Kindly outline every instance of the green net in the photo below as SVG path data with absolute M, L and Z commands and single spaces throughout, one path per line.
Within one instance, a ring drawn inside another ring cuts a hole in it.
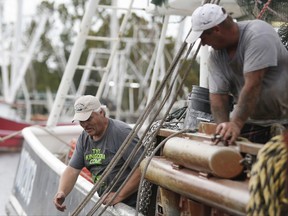
M 278 32 L 281 39 L 286 48 L 288 49 L 288 1 L 286 0 L 237 0 L 238 5 L 244 10 L 248 18 L 257 18 L 265 21 L 270 23 L 274 26 L 278 28 L 279 28 Z
M 282 42 L 288 51 L 288 23 L 284 23 L 286 24 L 282 24 L 279 29 L 278 32 L 279 35 L 282 41 Z
M 247 16 L 257 18 L 264 20 L 268 22 L 288 22 L 288 9 L 287 11 L 288 1 L 286 0 L 237 0 L 237 4 L 246 12 Z
M 238 20 L 253 19 L 260 19 L 272 24 L 274 27 L 278 28 L 278 32 L 284 45 L 288 50 L 288 0 L 236 0 L 236 2 L 241 8 L 244 11 L 245 15 Z M 161 6 L 167 3 L 168 0 L 151 0 L 151 3 L 157 6 Z

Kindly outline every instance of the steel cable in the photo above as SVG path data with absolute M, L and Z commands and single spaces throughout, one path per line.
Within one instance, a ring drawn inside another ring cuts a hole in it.
M 135 126 L 130 133 L 126 138 L 116 154 L 106 168 L 98 181 L 80 204 L 74 211 L 72 214 L 73 216 L 78 215 L 81 211 L 87 204 L 92 197 L 100 187 L 100 182 L 107 178 L 107 177 L 116 164 L 120 159 L 125 151 L 127 150 L 128 146 L 132 140 L 137 134 L 144 123 L 144 122 L 150 113 L 152 109 L 155 105 L 157 100 L 160 96 L 165 85 L 167 81 L 173 72 L 187 44 L 183 43 L 181 47 L 171 65 L 168 70 L 167 74 L 164 77 L 152 99 L 149 103 L 146 108 L 142 114 L 138 119 L 135 125 Z M 139 147 L 141 144 L 142 139 L 143 141 L 143 136 L 138 143 L 135 147 Z M 150 123 L 149 127 L 152 124 Z

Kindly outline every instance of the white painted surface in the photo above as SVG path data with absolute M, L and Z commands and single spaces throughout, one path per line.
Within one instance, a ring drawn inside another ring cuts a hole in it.
M 1 190 L 0 197 L 0 216 L 2 216 L 6 215 L 5 210 L 5 206 L 11 193 L 11 190 L 14 182 L 14 178 L 18 164 L 20 154 L 19 152 L 15 153 L 11 153 L 7 152 L 3 153 L 1 151 L 0 156 L 0 192 Z

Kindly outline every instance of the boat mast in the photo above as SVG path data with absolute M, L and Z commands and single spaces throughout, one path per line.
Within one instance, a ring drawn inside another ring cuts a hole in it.
M 48 127 L 56 126 L 59 118 L 66 98 L 70 87 L 72 85 L 73 79 L 76 69 L 78 63 L 85 44 L 89 29 L 91 25 L 92 18 L 94 14 L 99 3 L 99 0 L 89 0 L 88 4 L 86 5 L 86 9 L 81 23 L 80 30 L 77 36 L 76 41 L 73 46 L 67 65 L 63 74 L 61 82 L 59 87 L 57 93 L 52 109 L 47 122 Z
M 41 18 L 34 35 L 33 36 L 32 40 L 28 49 L 28 51 L 25 55 L 25 57 L 21 65 L 18 65 L 19 61 L 18 52 L 14 58 L 15 62 L 14 63 L 14 72 L 12 69 L 12 77 L 15 77 L 14 78 L 10 80 L 11 85 L 10 87 L 10 91 L 9 98 L 7 98 L 8 103 L 13 103 L 15 99 L 16 95 L 17 92 L 21 85 L 24 81 L 24 78 L 27 70 L 30 64 L 37 44 L 45 28 L 45 25 L 49 16 L 48 13 L 44 12 Z M 16 46 L 15 50 L 19 49 Z
M 163 56 L 163 52 L 165 43 L 165 41 L 167 30 L 169 19 L 170 16 L 169 15 L 165 15 L 161 34 L 158 47 L 157 52 L 155 63 L 152 76 L 151 83 L 149 90 L 148 98 L 147 100 L 147 104 L 150 102 L 155 92 L 156 86 L 159 76 L 159 71 L 161 60 Z
M 10 84 L 9 97 L 5 98 L 5 100 L 9 103 L 15 102 L 14 101 L 14 97 L 12 96 L 11 98 L 11 88 L 14 84 L 14 82 L 17 77 L 19 68 L 20 68 L 20 61 L 19 56 L 20 50 L 20 46 L 22 35 L 22 16 L 23 18 L 22 12 L 23 4 L 22 0 L 18 0 L 17 3 L 17 11 L 15 27 L 14 32 L 14 37 L 12 55 L 11 75 Z
M 95 83 L 98 87 L 96 96 L 101 99 L 104 95 L 108 95 L 110 100 L 116 103 L 116 110 L 115 115 L 118 120 L 123 113 L 121 110 L 121 106 L 123 102 L 123 95 L 124 89 L 127 85 L 126 80 L 128 81 L 129 88 L 132 88 L 133 78 L 138 79 L 137 73 L 141 74 L 137 71 L 133 71 L 137 75 L 132 77 L 127 70 L 129 54 L 131 51 L 131 47 L 139 41 L 134 38 L 124 37 L 131 13 L 134 0 L 131 0 L 127 8 L 122 8 L 117 5 L 117 0 L 113 1 L 111 6 L 107 5 L 98 5 L 93 1 L 89 1 L 81 25 L 81 30 L 77 37 L 73 47 L 57 92 L 56 98 L 47 122 L 47 126 L 55 126 L 59 119 L 66 99 L 75 99 L 75 95 L 69 97 L 68 94 L 69 88 L 73 81 L 73 77 L 76 69 L 84 70 L 76 96 L 77 97 L 85 93 L 85 89 L 87 85 L 91 70 L 99 72 L 101 79 L 100 83 Z M 97 6 L 103 8 L 113 10 L 111 14 L 111 34 L 109 37 L 93 36 L 88 35 L 91 24 L 92 17 L 96 12 Z M 77 65 L 84 47 L 84 45 L 87 40 L 95 40 L 111 42 L 110 50 L 95 48 L 90 48 L 88 57 L 85 66 Z M 107 62 L 105 66 L 92 66 L 96 62 L 99 54 L 109 55 Z M 118 23 L 117 10 L 127 10 L 124 16 L 118 31 Z M 129 90 L 130 96 L 129 100 L 130 108 L 134 104 L 133 100 L 134 100 L 133 94 Z M 125 49 L 119 51 L 122 40 L 126 44 Z M 151 43 L 152 40 L 145 38 L 144 43 Z M 113 87 L 108 84 L 114 85 Z
M 3 27 L 2 29 L 4 22 L 3 5 L 4 1 L 2 0 L 0 0 L 0 59 L 2 78 L 2 83 L 3 85 L 1 90 L 4 97 L 5 102 L 8 97 L 9 93 L 9 89 L 8 66 L 9 62 L 8 61 L 8 57 L 4 49 L 3 43 L 4 45 L 3 34 Z

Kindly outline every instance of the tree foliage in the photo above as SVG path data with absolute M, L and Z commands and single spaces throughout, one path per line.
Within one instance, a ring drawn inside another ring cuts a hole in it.
M 52 92 L 57 92 L 59 84 L 77 34 L 84 12 L 86 0 L 71 0 L 71 4 L 57 4 L 54 2 L 42 1 L 38 8 L 36 17 L 31 22 L 29 26 L 26 30 L 26 34 L 29 35 L 36 29 L 38 18 L 41 14 L 48 11 L 50 15 L 40 42 L 35 52 L 36 54 L 32 64 L 31 70 L 27 79 L 33 80 L 34 85 L 31 88 L 37 89 L 37 91 L 45 91 L 48 85 Z M 125 38 L 136 38 L 144 35 L 148 38 L 159 37 L 157 33 L 161 32 L 162 22 L 156 19 L 151 22 L 155 22 L 152 26 L 150 21 L 135 13 L 132 13 L 129 19 L 127 27 L 122 37 Z M 100 9 L 97 12 L 97 17 L 93 18 L 92 23 L 92 27 L 89 32 L 89 36 L 105 36 L 110 35 L 111 14 L 110 10 Z M 145 61 L 140 60 L 142 56 L 141 52 L 152 54 L 157 44 L 153 44 L 149 45 L 138 42 L 131 49 L 127 58 L 131 59 L 134 65 L 141 69 L 144 76 L 149 64 L 149 58 Z M 80 65 L 85 65 L 88 57 L 90 48 L 109 49 L 111 45 L 109 42 L 101 41 L 87 40 L 79 62 Z M 189 79 L 185 81 L 188 88 L 194 84 L 198 84 L 198 75 L 199 65 L 194 68 L 196 72 L 191 72 Z M 167 38 L 167 42 L 165 46 L 165 52 L 169 54 L 173 58 L 174 52 L 175 38 Z M 76 88 L 84 71 L 77 70 L 75 74 L 74 81 Z M 97 66 L 106 66 L 108 58 L 104 59 L 97 59 Z M 101 80 L 99 73 L 93 73 L 91 78 L 95 83 Z M 92 85 L 87 87 L 86 94 L 90 93 L 95 94 L 95 86 Z M 120 50 L 127 46 L 126 42 L 121 42 L 120 46 Z M 171 61 L 166 58 L 165 63 L 166 67 L 169 67 Z M 119 17 L 119 24 L 124 19 L 124 15 Z M 110 4 L 106 1 L 103 1 L 102 4 Z M 128 70 L 133 70 L 128 68 Z

